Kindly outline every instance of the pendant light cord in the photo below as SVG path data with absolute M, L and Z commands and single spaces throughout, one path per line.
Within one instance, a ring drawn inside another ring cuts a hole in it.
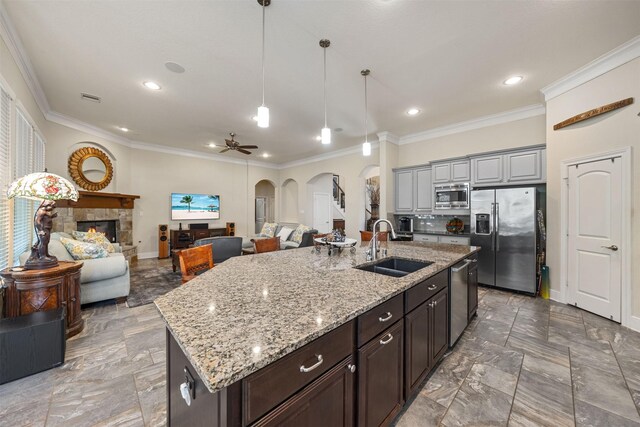
M 262 107 L 266 103 L 264 102 L 265 98 L 265 8 L 266 0 L 263 0 L 262 3 Z
M 327 111 L 326 90 L 326 48 L 327 47 L 323 48 L 324 56 L 324 95 L 323 93 L 324 99 L 324 127 L 327 128 Z
M 364 76 L 365 96 L 365 143 L 368 142 L 368 129 L 367 124 L 368 112 L 367 105 L 368 107 L 367 96 L 367 75 Z

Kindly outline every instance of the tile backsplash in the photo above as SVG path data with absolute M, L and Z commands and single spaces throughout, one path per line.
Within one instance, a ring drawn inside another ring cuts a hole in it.
M 469 233 L 469 227 L 470 215 L 439 215 L 430 214 L 426 215 L 395 215 L 396 223 L 398 223 L 398 219 L 403 216 L 413 217 L 413 224 L 414 232 L 442 232 L 446 231 L 446 225 L 449 220 L 456 217 L 462 220 L 464 224 L 464 228 L 463 232 Z

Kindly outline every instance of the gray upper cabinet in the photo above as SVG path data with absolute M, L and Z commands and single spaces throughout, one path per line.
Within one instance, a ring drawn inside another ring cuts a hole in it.
M 490 155 L 473 157 L 471 160 L 472 186 L 515 184 L 536 184 L 546 182 L 546 151 L 543 147 L 533 149 L 521 150 Z
M 432 168 L 433 183 L 446 183 L 450 182 L 451 173 L 451 164 L 447 162 L 448 163 L 434 164 Z
M 490 155 L 492 156 L 487 156 L 472 158 L 471 162 L 472 168 L 472 184 L 486 184 L 501 183 L 503 180 L 503 155 Z
M 432 168 L 420 168 L 415 170 L 415 202 L 414 207 L 415 211 L 430 211 L 433 206 L 433 195 L 432 172 Z
M 543 179 L 543 158 L 545 153 L 541 150 L 531 150 L 505 154 L 506 170 L 506 178 L 507 182 L 512 182 L 517 183 L 525 181 L 525 182 L 540 181 Z
M 395 182 L 395 212 L 412 212 L 414 208 L 413 199 L 414 201 L 414 171 L 410 169 L 406 170 L 399 170 L 394 172 Z
M 469 160 L 465 159 L 461 160 L 450 161 L 439 163 L 434 163 L 432 167 L 433 181 L 434 184 L 455 182 L 470 182 L 470 165 Z
M 470 164 L 469 160 L 461 160 L 459 161 L 455 161 L 451 162 L 451 182 L 470 182 Z

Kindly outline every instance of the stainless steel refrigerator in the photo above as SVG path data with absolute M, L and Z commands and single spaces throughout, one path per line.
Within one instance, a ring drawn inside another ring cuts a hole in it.
M 478 255 L 478 282 L 485 285 L 535 294 L 537 288 L 536 273 L 537 236 L 536 221 L 536 187 L 525 188 L 480 189 L 471 191 L 470 205 L 471 211 L 471 244 L 482 248 Z

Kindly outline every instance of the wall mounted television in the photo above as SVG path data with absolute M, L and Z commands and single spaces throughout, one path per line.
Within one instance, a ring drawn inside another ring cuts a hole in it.
M 171 193 L 171 219 L 175 221 L 182 220 L 213 220 L 220 219 L 220 195 L 214 195 L 187 193 Z

